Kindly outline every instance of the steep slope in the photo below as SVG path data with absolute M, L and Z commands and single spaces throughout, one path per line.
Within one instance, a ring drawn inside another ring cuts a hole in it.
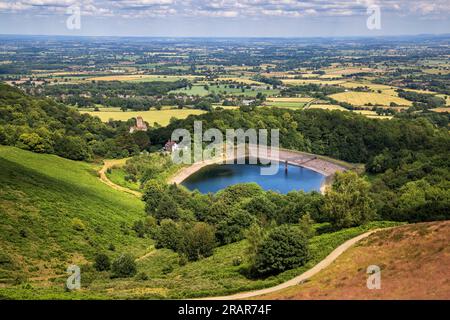
M 381 231 L 360 242 L 354 247 L 346 252 L 329 267 L 305 283 L 274 293 L 256 298 L 269 299 L 450 299 L 450 221 L 425 223 L 398 227 L 393 229 Z M 381 290 L 368 290 L 366 283 L 368 277 L 366 270 L 369 265 L 378 265 L 381 269 Z
M 96 168 L 91 164 L 63 159 L 56 156 L 37 154 L 11 147 L 0 146 L 0 278 L 2 282 L 9 283 L 13 280 L 40 278 L 48 279 L 64 273 L 70 263 L 82 264 L 92 260 L 97 252 L 108 252 L 113 256 L 125 251 L 137 255 L 145 254 L 145 240 L 138 238 L 131 228 L 133 222 L 144 217 L 143 203 L 137 197 L 117 191 L 100 182 L 97 176 Z

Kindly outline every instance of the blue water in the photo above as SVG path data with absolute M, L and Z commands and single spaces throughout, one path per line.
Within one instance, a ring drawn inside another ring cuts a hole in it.
M 320 191 L 320 188 L 325 178 L 322 174 L 316 172 L 305 168 L 289 165 L 287 174 L 284 165 L 280 163 L 279 171 L 276 175 L 264 176 L 260 174 L 261 165 L 244 165 L 232 164 L 226 165 L 213 165 L 205 167 L 188 177 L 182 184 L 192 191 L 196 189 L 203 193 L 214 193 L 231 185 L 242 183 L 254 182 L 258 184 L 265 190 L 270 190 L 285 194 L 293 190 L 316 191 Z

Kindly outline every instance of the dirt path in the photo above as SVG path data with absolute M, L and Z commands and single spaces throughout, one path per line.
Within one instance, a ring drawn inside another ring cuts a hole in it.
M 128 193 L 136 196 L 140 198 L 142 195 L 142 193 L 120 186 L 116 184 L 109 180 L 106 174 L 106 173 L 108 169 L 113 167 L 114 166 L 119 166 L 124 165 L 127 159 L 120 159 L 118 160 L 104 160 L 104 164 L 100 171 L 99 172 L 99 177 L 101 181 L 109 186 L 114 189 L 120 191 Z
M 158 251 L 153 247 L 155 246 L 152 246 L 152 250 L 151 251 L 147 253 L 142 256 L 141 256 L 136 259 L 135 258 L 135 262 L 138 262 L 143 260 L 155 254 Z
M 382 229 L 377 229 L 365 233 L 358 236 L 347 241 L 341 245 L 332 252 L 324 259 L 312 268 L 300 275 L 290 280 L 273 287 L 259 290 L 235 294 L 233 295 L 217 297 L 208 297 L 200 300 L 237 300 L 250 298 L 258 296 L 275 292 L 298 284 L 313 276 L 322 270 L 327 267 L 334 261 L 344 252 L 351 247 L 356 243 L 361 240 Z

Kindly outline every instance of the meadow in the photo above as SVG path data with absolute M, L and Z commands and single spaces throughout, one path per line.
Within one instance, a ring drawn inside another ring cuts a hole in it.
M 0 279 L 6 284 L 39 281 L 46 282 L 65 274 L 68 264 L 84 264 L 92 260 L 97 252 L 108 252 L 112 257 L 122 252 L 129 252 L 135 255 L 145 254 L 147 244 L 145 240 L 136 238 L 131 231 L 132 223 L 143 216 L 143 203 L 136 197 L 114 190 L 99 181 L 97 175 L 98 165 L 68 160 L 52 155 L 43 155 L 21 150 L 13 147 L 0 146 L 0 183 L 2 187 L 0 194 L 0 256 Z M 114 251 L 107 249 L 114 247 Z
M 84 111 L 93 116 L 99 117 L 103 122 L 107 122 L 111 119 L 124 121 L 141 116 L 145 121 L 151 125 L 157 123 L 162 126 L 166 126 L 170 123 L 170 119 L 174 118 L 179 119 L 184 119 L 191 115 L 197 115 L 205 113 L 205 111 L 194 109 L 166 109 L 160 110 L 138 111 L 128 111 L 124 112 L 117 108 L 116 107 L 116 111 L 111 111 L 110 107 L 108 111 Z
M 330 97 L 340 102 L 346 102 L 356 106 L 363 106 L 369 104 L 375 105 L 388 106 L 392 103 L 402 106 L 411 106 L 412 102 L 405 99 L 385 94 L 380 93 L 368 92 L 355 92 L 349 91 L 330 95 Z

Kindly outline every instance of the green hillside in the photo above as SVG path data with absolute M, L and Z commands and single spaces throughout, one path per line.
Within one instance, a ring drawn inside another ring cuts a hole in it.
M 0 281 L 5 284 L 35 279 L 50 279 L 64 274 L 69 263 L 83 264 L 92 261 L 96 252 L 106 252 L 113 257 L 125 251 L 137 256 L 143 254 L 150 240 L 139 239 L 131 228 L 132 224 L 144 215 L 143 203 L 138 198 L 116 191 L 98 181 L 95 165 L 63 159 L 56 156 L 37 154 L 11 147 L 0 146 L 0 226 Z

